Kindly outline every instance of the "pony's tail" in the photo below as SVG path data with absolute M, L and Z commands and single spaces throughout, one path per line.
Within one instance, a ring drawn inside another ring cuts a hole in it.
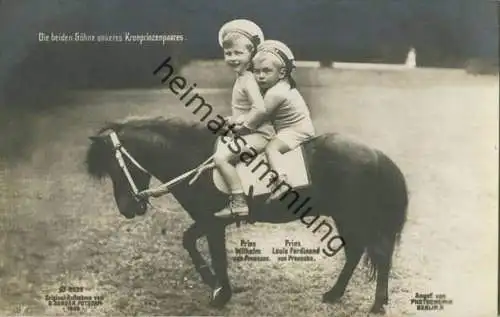
M 371 234 L 367 237 L 366 254 L 364 261 L 365 265 L 369 268 L 369 280 L 373 281 L 381 267 L 388 265 L 389 271 L 392 264 L 392 258 L 395 248 L 401 243 L 401 236 L 407 215 L 408 203 L 408 191 L 404 176 L 400 170 L 393 161 L 379 151 L 379 162 L 377 170 L 377 205 L 373 213 L 374 217 L 371 226 Z
M 396 234 L 395 236 L 391 237 L 378 237 L 377 241 L 375 241 L 366 247 L 366 255 L 364 258 L 364 263 L 368 268 L 368 279 L 370 282 L 374 281 L 380 269 L 383 265 L 388 265 L 388 269 L 390 270 L 392 263 L 392 257 L 395 247 L 399 244 L 400 240 L 400 234 Z

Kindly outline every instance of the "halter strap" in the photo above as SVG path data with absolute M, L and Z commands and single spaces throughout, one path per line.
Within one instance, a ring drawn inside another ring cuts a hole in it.
M 138 190 L 136 185 L 130 174 L 130 173 L 123 159 L 122 153 L 120 149 L 122 147 L 117 137 L 115 131 L 110 134 L 111 141 L 112 140 L 115 152 L 115 156 L 131 187 L 134 194 L 136 195 L 138 194 Z
M 138 163 L 122 145 L 116 133 L 114 131 L 110 133 L 110 137 L 113 144 L 115 150 L 118 150 L 127 156 L 133 164 L 137 167 L 143 172 L 151 176 L 155 176 L 153 174 L 148 171 Z

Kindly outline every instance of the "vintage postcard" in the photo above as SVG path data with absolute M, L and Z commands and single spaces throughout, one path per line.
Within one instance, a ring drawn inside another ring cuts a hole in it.
M 423 316 L 483 317 L 498 316 L 498 131 L 499 125 L 498 2 L 491 0 L 388 1 L 350 0 L 328 1 L 134 1 L 130 0 L 86 1 L 69 0 L 27 1 L 2 0 L 0 10 L 0 316 Z

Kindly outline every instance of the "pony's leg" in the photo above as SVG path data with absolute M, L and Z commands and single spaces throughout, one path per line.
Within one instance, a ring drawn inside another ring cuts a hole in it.
M 208 244 L 213 266 L 217 281 L 215 288 L 213 290 L 211 298 L 211 305 L 217 307 L 222 307 L 230 300 L 232 293 L 228 273 L 228 264 L 226 248 L 225 233 L 225 226 L 214 224 L 210 232 L 207 236 Z
M 210 287 L 214 288 L 216 283 L 216 279 L 209 266 L 201 255 L 196 246 L 197 240 L 202 237 L 205 233 L 195 221 L 189 228 L 184 231 L 183 236 L 183 246 L 188 252 L 192 260 L 194 266 L 196 270 L 199 274 L 203 282 Z
M 346 242 L 344 246 L 346 261 L 342 270 L 334 286 L 330 290 L 323 294 L 323 302 L 333 303 L 340 299 L 343 295 L 350 279 L 354 271 L 357 266 L 362 255 L 364 250 L 362 246 L 354 243 L 355 239 L 348 239 L 344 237 Z
M 381 314 L 385 313 L 384 304 L 388 304 L 388 286 L 389 272 L 391 267 L 392 257 L 395 245 L 395 237 L 384 237 L 380 243 L 376 246 L 369 247 L 369 254 L 372 260 L 375 264 L 377 268 L 377 280 L 374 305 L 372 307 L 371 312 Z
M 384 263 L 379 266 L 377 274 L 377 282 L 375 296 L 375 300 L 374 304 L 371 309 L 371 313 L 381 314 L 385 314 L 384 304 L 388 304 L 388 281 L 390 265 L 389 263 Z

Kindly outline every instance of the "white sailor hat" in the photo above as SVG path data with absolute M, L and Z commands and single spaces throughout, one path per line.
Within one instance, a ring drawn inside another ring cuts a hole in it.
M 224 37 L 228 34 L 233 32 L 241 34 L 249 39 L 254 45 L 256 47 L 264 41 L 264 37 L 263 33 L 261 29 L 258 25 L 251 21 L 244 19 L 237 19 L 228 22 L 223 25 L 219 31 L 218 36 L 218 41 L 220 46 L 222 47 Z
M 295 59 L 293 54 L 289 47 L 285 44 L 279 41 L 273 40 L 266 40 L 260 44 L 257 49 L 257 52 L 267 52 L 272 54 L 278 58 L 287 69 L 291 72 L 294 67 L 295 69 Z

